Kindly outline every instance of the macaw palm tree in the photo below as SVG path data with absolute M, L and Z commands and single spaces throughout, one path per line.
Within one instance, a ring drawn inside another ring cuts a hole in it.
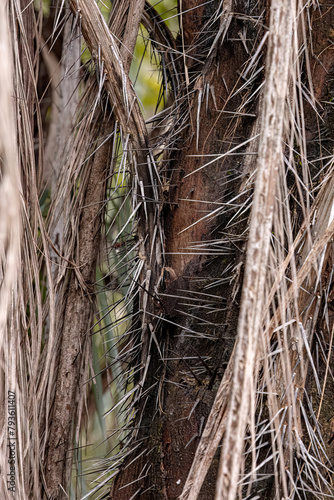
M 87 0 L 69 0 L 58 5 L 9 0 L 1 4 L 0 141 L 2 210 L 0 319 L 2 331 L 0 372 L 2 397 L 1 471 L 8 470 L 8 394 L 16 393 L 15 476 L 17 498 L 67 498 L 69 490 L 73 498 L 156 499 L 326 498 L 334 494 L 330 466 L 333 459 L 332 348 L 333 331 L 332 296 L 333 221 L 332 78 L 334 67 L 332 32 L 334 8 L 316 0 L 178 0 L 170 16 L 161 14 L 161 6 L 145 1 L 118 0 L 106 7 Z M 139 32 L 161 75 L 154 116 L 147 117 L 136 93 L 134 53 Z M 91 405 L 95 405 L 106 440 L 106 455 L 86 468 L 81 449 Z M 80 479 L 82 473 L 96 475 L 87 490 L 82 489 Z M 11 498 L 6 478 L 2 473 L 1 498 Z M 168 27 L 167 16 L 179 20 L 177 34 Z M 114 430 L 107 429 L 102 413 L 113 418 Z M 108 393 L 113 399 L 107 410 L 102 400 Z M 90 55 L 82 57 L 82 42 Z

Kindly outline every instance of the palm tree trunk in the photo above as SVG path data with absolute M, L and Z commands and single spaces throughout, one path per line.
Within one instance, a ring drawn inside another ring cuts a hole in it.
M 210 33 L 205 32 L 213 11 L 219 9 L 220 1 L 205 7 L 200 1 L 182 1 L 183 36 L 178 38 L 178 49 L 185 52 L 185 70 L 182 108 L 175 111 L 181 116 L 186 116 L 188 125 L 179 135 L 175 150 L 169 156 L 167 169 L 168 193 L 161 212 L 165 236 L 165 253 L 164 284 L 161 289 L 155 313 L 158 317 L 163 307 L 164 321 L 155 324 L 155 333 L 160 350 L 152 343 L 150 365 L 144 390 L 145 400 L 141 402 L 137 420 L 141 427 L 135 443 L 143 443 L 127 459 L 112 488 L 111 498 L 128 499 L 137 494 L 139 498 L 176 499 L 181 494 L 205 423 L 235 340 L 242 269 L 245 221 L 238 215 L 229 229 L 229 221 L 236 212 L 232 203 L 230 214 L 222 210 L 224 203 L 237 197 L 239 203 L 247 203 L 247 196 L 243 195 L 241 185 L 244 181 L 242 155 L 247 150 L 251 158 L 253 144 L 249 139 L 256 122 L 257 104 L 253 103 L 244 112 L 236 113 L 246 99 L 247 92 L 233 95 L 242 85 L 239 70 L 248 59 L 248 54 L 242 40 L 222 42 L 224 23 L 230 23 L 229 38 L 237 39 L 244 23 L 230 17 L 232 13 L 227 11 L 210 25 Z M 213 498 L 218 464 L 216 457 L 200 498 Z M 223 156 L 234 145 L 236 139 L 245 145 L 235 151 L 241 156 Z M 253 28 L 246 43 L 253 44 L 258 34 Z M 239 5 L 238 13 L 248 15 L 252 8 Z M 211 163 L 213 152 L 222 158 Z M 226 277 L 223 273 L 225 268 L 230 270 Z M 252 29 L 252 20 L 246 25 Z

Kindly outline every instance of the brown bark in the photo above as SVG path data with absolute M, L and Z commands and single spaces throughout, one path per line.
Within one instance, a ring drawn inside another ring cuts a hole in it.
M 82 360 L 86 358 L 86 353 L 90 346 L 90 339 L 89 330 L 92 323 L 94 307 L 92 299 L 92 294 L 101 235 L 101 207 L 105 194 L 105 185 L 110 157 L 110 145 L 107 141 L 96 153 L 92 163 L 85 196 L 79 226 L 80 227 L 76 249 L 77 257 L 77 268 L 71 272 L 68 287 L 66 304 L 62 320 L 62 338 L 55 398 L 52 411 L 52 418 L 49 433 L 48 447 L 45 462 L 45 472 L 48 498 L 55 499 L 67 498 L 66 491 L 69 482 L 73 457 L 72 447 L 73 437 L 73 427 L 76 423 L 76 410 L 81 390 L 85 390 L 84 384 L 87 379 L 87 367 L 82 367 Z M 101 128 L 106 130 L 107 125 Z
M 322 156 L 320 151 L 333 151 L 334 115 L 333 107 L 334 89 L 334 47 L 331 41 L 333 35 L 334 17 L 334 5 L 330 2 L 321 1 L 320 2 L 322 7 L 321 11 L 317 10 L 313 12 L 311 20 L 312 32 L 312 44 L 310 44 L 310 68 L 315 98 L 319 100 L 320 106 L 316 106 L 322 121 L 318 122 L 319 118 L 315 119 L 315 114 L 308 102 L 305 103 L 305 118 L 309 153 L 310 158 Z M 322 290 L 329 290 L 327 306 L 328 310 L 327 319 L 322 308 L 319 313 L 317 325 L 318 332 L 323 332 L 324 340 L 327 350 L 323 354 L 322 361 L 319 365 L 318 379 L 322 381 L 326 374 L 326 383 L 320 404 L 318 417 L 326 449 L 326 457 L 322 458 L 328 467 L 334 460 L 334 438 L 333 378 L 328 375 L 328 369 L 333 370 L 333 359 L 331 351 L 332 340 L 330 334 L 333 330 L 334 319 L 333 312 L 333 284 L 331 280 L 331 271 L 333 267 L 333 244 L 329 243 L 325 257 L 326 266 L 321 276 Z M 312 395 L 316 403 L 314 407 L 318 406 L 319 398 L 315 382 L 311 379 L 306 381 L 306 388 Z M 321 234 L 328 221 L 319 219 L 317 230 Z M 319 125 L 325 128 L 320 137 L 319 130 Z M 329 204 L 333 203 L 331 194 L 330 199 Z M 323 472 L 327 478 L 327 471 Z
M 94 289 L 96 267 L 101 236 L 101 208 L 104 201 L 108 167 L 110 163 L 112 145 L 107 140 L 95 153 L 88 180 L 80 219 L 74 260 L 77 267 L 70 275 L 64 312 L 59 325 L 61 329 L 61 347 L 57 369 L 57 382 L 45 462 L 47 497 L 53 499 L 67 498 L 66 492 L 69 484 L 73 455 L 70 451 L 73 443 L 74 431 L 78 422 L 77 406 L 80 400 L 81 392 L 86 389 L 84 383 L 87 379 L 87 366 L 83 366 L 90 348 L 89 336 L 94 310 L 92 296 Z M 123 133 L 129 133 L 132 137 L 138 157 L 138 163 L 142 169 L 145 162 L 147 133 L 145 124 L 128 78 L 131 60 L 127 55 L 122 67 L 115 55 L 118 46 L 110 47 L 110 34 L 97 5 L 93 6 L 84 0 L 79 3 L 69 1 L 75 15 L 81 9 L 82 30 L 92 54 L 99 64 L 104 63 L 107 74 L 106 86 L 111 99 L 115 117 L 121 124 Z M 122 41 L 128 50 L 133 50 L 144 5 L 142 0 L 135 13 L 133 5 L 129 7 L 129 12 L 132 17 L 131 22 L 127 28 Z M 142 175 L 148 192 L 147 197 L 152 198 L 149 175 L 146 170 Z M 112 132 L 110 123 L 104 122 L 100 129 L 106 136 Z M 122 86 L 125 78 L 127 97 L 131 103 L 130 108 L 123 100 Z M 144 250 L 149 253 L 151 240 L 142 238 Z M 146 220 L 145 235 L 153 224 L 152 215 L 150 220 Z M 143 207 L 139 214 L 143 216 Z M 101 61 L 98 55 L 101 50 Z M 145 271 L 149 265 L 148 260 Z
M 166 320 L 156 333 L 161 349 L 167 359 L 162 361 L 154 345 L 145 389 L 159 382 L 149 393 L 141 407 L 139 416 L 141 427 L 137 440 L 142 440 L 141 455 L 136 450 L 130 456 L 112 486 L 111 497 L 120 500 L 131 498 L 173 500 L 179 497 L 191 466 L 202 429 L 211 407 L 220 377 L 232 348 L 235 335 L 238 303 L 231 304 L 229 312 L 223 310 L 235 284 L 218 286 L 207 293 L 204 286 L 212 283 L 229 263 L 237 265 L 240 254 L 231 244 L 230 255 L 223 258 L 210 258 L 197 244 L 209 248 L 209 240 L 220 239 L 219 229 L 224 230 L 228 217 L 210 217 L 198 222 L 204 215 L 216 209 L 218 203 L 238 193 L 239 184 L 225 185 L 230 173 L 243 170 L 237 157 L 226 157 L 192 174 L 197 169 L 212 159 L 208 154 L 215 153 L 222 154 L 230 148 L 235 135 L 241 142 L 248 138 L 254 120 L 247 117 L 237 117 L 232 120 L 228 112 L 237 110 L 244 97 L 243 93 L 231 98 L 231 92 L 241 86 L 238 71 L 249 57 L 242 43 L 224 42 L 222 47 L 218 41 L 217 53 L 212 55 L 201 66 L 193 58 L 200 60 L 203 54 L 194 47 L 203 48 L 204 36 L 197 36 L 214 7 L 203 7 L 202 2 L 182 1 L 184 36 L 179 38 L 179 48 L 192 43 L 191 58 L 185 58 L 190 78 L 196 80 L 195 86 L 184 90 L 194 90 L 190 99 L 186 99 L 182 112 L 189 110 L 189 126 L 180 136 L 177 150 L 170 159 L 168 196 L 162 210 L 166 238 L 165 247 L 166 256 L 165 283 L 159 294 Z M 200 497 L 204 499 L 213 498 L 218 463 L 215 459 Z M 236 38 L 243 22 L 233 19 L 231 26 L 230 38 Z M 219 29 L 218 21 L 214 26 L 211 43 Z M 247 11 L 241 1 L 237 12 Z M 242 224 L 234 230 L 236 235 L 241 233 Z M 250 37 L 256 35 L 249 23 Z M 207 106 L 205 91 L 210 88 Z M 210 299 L 206 293 L 216 296 Z M 188 10 L 201 5 L 197 10 Z
M 223 229 L 227 221 L 219 217 L 208 218 L 197 222 L 202 216 L 216 208 L 215 202 L 224 200 L 224 195 L 228 194 L 230 199 L 240 190 L 238 181 L 234 182 L 230 191 L 220 182 L 235 165 L 235 159 L 227 158 L 189 176 L 195 170 L 211 159 L 195 156 L 227 151 L 228 147 L 223 140 L 231 145 L 234 135 L 242 142 L 250 137 L 252 120 L 245 118 L 230 118 L 215 109 L 215 103 L 210 94 L 208 108 L 203 104 L 199 107 L 199 94 L 204 91 L 205 82 L 213 86 L 219 110 L 236 111 L 243 97 L 230 99 L 230 92 L 239 86 L 238 73 L 248 57 L 241 43 L 236 41 L 240 31 L 240 23 L 234 18 L 228 35 L 234 42 L 225 42 L 206 63 L 203 70 L 193 58 L 184 57 L 190 78 L 197 78 L 195 91 L 187 102 L 190 111 L 189 126 L 179 139 L 179 151 L 170 158 L 170 174 L 167 200 L 164 205 L 162 214 L 166 238 L 165 248 L 166 254 L 165 285 L 160 294 L 166 321 L 156 334 L 167 360 L 164 364 L 153 346 L 146 389 L 158 381 L 156 388 L 151 390 L 140 411 L 141 429 L 138 436 L 138 443 L 142 440 L 140 448 L 133 452 L 113 484 L 110 497 L 120 500 L 132 498 L 172 500 L 179 497 L 193 460 L 200 434 L 211 407 L 224 366 L 232 349 L 238 313 L 238 304 L 231 296 L 238 301 L 239 296 L 232 293 L 241 281 L 242 272 L 232 284 L 215 288 L 212 294 L 221 297 L 220 308 L 228 301 L 227 311 L 207 314 L 196 307 L 196 297 L 206 304 L 205 287 L 213 276 L 218 277 L 229 262 L 235 265 L 242 260 L 242 241 L 239 250 L 232 251 L 232 256 L 213 260 L 203 254 L 196 245 L 219 237 L 218 228 Z M 332 26 L 333 8 L 324 6 L 321 15 L 317 9 L 312 14 L 312 36 L 314 43 L 310 63 L 316 98 L 329 101 L 332 96 L 333 48 L 329 41 Z M 190 48 L 188 54 L 199 59 L 195 46 L 200 44 L 195 32 L 200 32 L 199 11 L 203 17 L 208 12 L 201 2 L 182 0 L 182 22 L 184 33 L 179 42 L 180 52 Z M 314 111 L 305 101 L 306 125 L 309 129 L 309 150 L 317 158 L 322 155 L 313 143 L 317 132 Z M 218 465 L 215 457 L 199 498 L 214 498 L 216 476 Z M 333 441 L 333 420 L 327 404 L 323 404 L 324 409 L 322 422 L 330 445 Z M 274 498 L 273 485 L 269 479 L 262 489 L 263 498 Z M 325 110 L 326 126 L 332 131 L 332 107 L 327 104 Z M 249 160 L 244 158 L 238 169 L 249 172 Z M 236 2 L 234 12 L 243 13 L 244 2 Z M 247 39 L 256 36 L 248 24 Z M 244 227 L 241 222 L 234 234 L 241 233 Z M 248 107 L 247 112 L 256 111 L 255 105 Z M 258 4 L 258 14 L 266 6 Z M 200 364 L 203 372 L 198 374 Z M 200 334 L 207 337 L 200 339 Z

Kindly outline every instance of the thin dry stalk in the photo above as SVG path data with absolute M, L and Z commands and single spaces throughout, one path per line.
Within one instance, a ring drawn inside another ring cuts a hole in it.
M 20 178 L 18 164 L 18 153 L 16 140 L 15 114 L 15 102 L 13 98 L 13 75 L 12 46 L 10 41 L 8 19 L 8 7 L 2 2 L 1 9 L 1 41 L 0 45 L 1 57 L 0 84 L 1 88 L 0 99 L 0 145 L 1 179 L 0 189 L 1 211 L 0 218 L 1 222 L 0 231 L 1 284 L 0 297 L 0 324 L 2 330 L 6 322 L 9 303 L 11 302 L 12 288 L 16 280 L 21 234 L 21 228 L 20 219 L 21 215 L 20 188 Z
M 284 0 L 271 3 L 266 80 L 264 93 L 256 179 L 251 217 L 240 312 L 239 316 L 231 392 L 217 484 L 216 499 L 235 500 L 244 444 L 244 436 L 253 394 L 251 382 L 259 353 L 258 340 L 262 330 L 262 323 L 266 274 L 266 263 L 268 259 L 277 175 L 282 163 L 283 122 L 285 107 L 285 100 L 288 93 L 289 78 L 289 66 L 291 54 L 291 37 L 296 6 L 289 1 Z

